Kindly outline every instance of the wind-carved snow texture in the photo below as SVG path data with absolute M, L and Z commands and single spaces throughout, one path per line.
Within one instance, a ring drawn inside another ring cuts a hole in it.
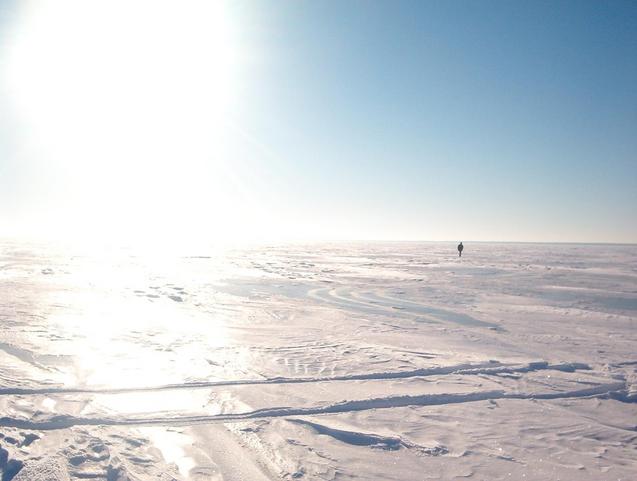
M 154 475 L 153 479 L 164 481 L 175 480 L 174 470 L 169 467 L 157 469 L 152 466 L 154 460 L 148 448 L 148 440 L 135 436 L 126 437 L 113 433 L 99 438 L 86 431 L 71 432 L 73 441 L 70 445 L 52 445 L 38 436 L 14 431 L 11 436 L 3 435 L 1 440 L 10 450 L 0 448 L 0 469 L 2 480 L 25 481 L 67 481 L 71 479 L 104 479 L 108 481 L 133 481 L 146 478 L 137 475 L 139 471 Z M 17 456 L 23 457 L 27 453 L 38 453 L 22 462 Z
M 462 259 L 454 258 L 454 245 L 405 243 L 272 246 L 245 250 L 200 252 L 154 258 L 123 250 L 79 252 L 6 241 L 0 244 L 0 481 L 96 479 L 119 481 L 325 479 L 379 480 L 453 479 L 602 480 L 631 479 L 637 471 L 637 248 L 630 246 L 468 244 Z
M 391 450 L 397 450 L 403 448 L 415 450 L 421 454 L 432 456 L 437 456 L 449 453 L 446 447 L 437 445 L 430 447 L 421 446 L 401 438 L 392 436 L 385 436 L 369 433 L 338 429 L 305 420 L 292 418 L 288 421 L 302 425 L 307 426 L 317 433 L 331 437 L 341 442 L 356 446 L 366 446 L 374 449 Z

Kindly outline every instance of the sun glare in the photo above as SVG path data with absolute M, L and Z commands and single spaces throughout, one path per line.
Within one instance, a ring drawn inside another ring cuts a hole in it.
M 223 2 L 196 0 L 177 2 L 150 0 L 124 1 L 46 0 L 25 3 L 15 24 L 6 70 L 9 91 L 20 123 L 22 139 L 36 163 L 41 182 L 37 187 L 48 200 L 49 209 L 39 218 L 60 230 L 95 232 L 101 235 L 135 232 L 140 235 L 164 229 L 169 219 L 172 233 L 200 225 L 204 209 L 211 224 L 221 225 L 231 223 L 242 207 L 224 147 L 224 117 L 233 100 L 239 52 L 234 37 L 234 25 Z

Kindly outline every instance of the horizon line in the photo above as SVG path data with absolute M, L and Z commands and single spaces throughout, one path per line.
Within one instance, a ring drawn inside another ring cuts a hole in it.
M 280 245 L 293 244 L 348 243 L 408 243 L 412 244 L 421 243 L 455 243 L 459 242 L 475 244 L 529 244 L 562 245 L 637 246 L 637 242 L 589 241 L 565 241 L 549 240 L 545 241 L 507 240 L 474 240 L 470 239 L 464 240 L 446 239 L 442 240 L 422 239 L 387 239 L 361 238 L 347 239 L 343 238 L 325 239 L 257 239 L 253 240 L 241 239 L 229 239 L 212 239 L 207 242 L 197 242 L 201 244 L 211 243 L 211 245 L 244 244 L 276 244 Z M 16 241 L 52 243 L 82 243 L 82 239 L 73 239 L 26 235 L 22 236 L 12 235 L 0 235 L 0 241 Z M 135 244 L 139 242 L 125 242 L 106 238 L 102 242 L 124 247 L 128 244 Z M 176 245 L 187 245 L 189 242 L 175 242 Z

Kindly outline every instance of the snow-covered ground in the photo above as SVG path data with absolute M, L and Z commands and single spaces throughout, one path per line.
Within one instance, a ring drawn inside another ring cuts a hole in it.
M 452 243 L 335 244 L 275 246 L 229 250 L 207 249 L 172 255 L 120 249 L 79 250 L 5 240 L 0 243 L 0 465 L 3 481 L 106 479 L 110 481 L 328 479 L 351 480 L 637 480 L 637 246 L 468 243 L 460 260 Z

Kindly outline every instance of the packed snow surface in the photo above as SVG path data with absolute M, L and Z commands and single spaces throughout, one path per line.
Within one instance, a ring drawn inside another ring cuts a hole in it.
M 375 243 L 291 245 L 227 249 L 212 248 L 169 253 L 140 249 L 83 249 L 5 240 L 0 243 L 0 472 L 2 481 L 50 481 L 99 478 L 110 481 L 304 480 L 637 480 L 637 246 L 467 243 L 460 259 L 453 243 Z

